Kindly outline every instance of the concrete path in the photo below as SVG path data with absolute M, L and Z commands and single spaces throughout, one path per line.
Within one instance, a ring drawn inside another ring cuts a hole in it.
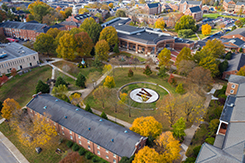
M 17 162 L 22 163 L 29 163 L 29 162 L 20 152 L 12 143 L 12 142 L 8 140 L 9 139 L 5 137 L 1 131 L 0 134 L 0 162 L 7 163 L 13 163 Z M 5 120 L 6 119 L 1 119 L 0 122 L 0 124 L 4 122 Z M 8 151 L 4 149 L 5 146 L 8 150 Z M 13 155 L 14 157 L 11 156 Z M 3 146 L 4 144 L 4 148 Z
M 197 33 L 194 34 L 197 36 L 198 40 L 201 40 Z
M 51 63 L 48 63 L 48 65 L 49 65 L 54 69 L 56 69 L 53 71 L 57 70 L 70 77 L 75 80 L 77 80 L 77 78 L 67 73 L 59 68 L 55 66 Z M 53 77 L 53 74 L 52 75 Z

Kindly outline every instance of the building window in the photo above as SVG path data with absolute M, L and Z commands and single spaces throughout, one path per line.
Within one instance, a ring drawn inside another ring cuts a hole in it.
M 81 137 L 79 134 L 78 138 L 80 139 Z
M 108 155 L 106 155 L 106 158 L 109 159 Z
M 62 131 L 62 135 L 64 135 L 64 131 Z
M 116 154 L 113 154 L 113 157 L 116 158 Z
M 81 141 L 79 139 L 79 144 L 81 144 Z
M 116 161 L 117 160 L 113 159 L 113 163 L 116 163 Z
M 230 93 L 234 93 L 234 90 L 230 90 Z
M 100 149 L 100 147 L 101 146 L 97 145 L 97 149 Z
M 89 151 L 91 149 L 89 145 L 88 146 Z
M 108 149 L 107 151 L 106 149 L 106 153 L 109 153 Z
M 73 140 L 73 138 L 74 137 L 70 136 L 70 139 Z
M 232 86 L 233 90 L 235 87 L 234 83 Z
M 100 155 L 100 151 L 97 151 L 97 154 Z
M 72 131 L 70 129 L 70 134 L 72 134 Z
M 91 141 L 87 140 L 87 143 L 90 144 L 90 142 Z
M 64 130 L 64 127 L 62 125 L 61 129 Z

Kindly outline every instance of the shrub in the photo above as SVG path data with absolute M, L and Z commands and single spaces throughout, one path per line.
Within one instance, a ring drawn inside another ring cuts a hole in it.
M 169 76 L 168 83 L 174 85 L 176 84 L 176 81 L 173 75 L 172 74 Z
M 87 152 L 85 156 L 86 159 L 91 159 L 93 156 L 94 155 L 90 152 Z
M 66 144 L 69 148 L 72 147 L 73 143 L 72 141 L 68 141 Z
M 193 153 L 196 158 L 201 148 L 201 145 L 198 145 L 200 146 L 196 146 L 193 150 Z
M 72 147 L 73 152 L 74 151 L 78 151 L 80 147 L 79 145 L 75 143 Z
M 239 52 L 242 53 L 243 51 L 242 47 L 241 49 L 240 47 Z
M 80 156 L 84 155 L 86 152 L 86 150 L 85 149 L 81 147 L 78 152 Z
M 166 77 L 167 76 L 166 71 L 167 73 L 167 68 L 166 70 L 165 66 L 161 66 L 159 70 L 158 76 L 161 77 Z
M 101 117 L 108 120 L 108 118 L 104 111 L 102 112 L 100 117 Z
M 232 53 L 231 52 L 227 52 L 226 57 L 225 55 L 225 59 L 230 60 L 232 57 Z
M 99 161 L 100 159 L 99 158 L 95 156 L 95 157 L 92 158 L 92 162 L 94 163 Z
M 146 65 L 145 70 L 144 68 L 143 74 L 147 75 L 148 76 L 152 74 L 152 73 L 151 69 L 149 65 Z
M 196 158 L 194 157 L 189 157 L 183 162 L 186 163 L 195 163 Z
M 113 49 L 113 52 L 118 53 L 119 53 L 119 48 L 117 43 L 116 43 Z
M 184 30 L 179 30 L 178 32 L 178 36 L 181 37 L 186 38 L 193 34 L 193 31 L 190 29 L 182 29 Z
M 93 113 L 91 108 L 89 104 L 87 104 L 85 108 L 85 111 L 87 111 L 91 113 Z
M 178 85 L 176 88 L 175 92 L 181 94 L 183 94 L 185 91 L 182 84 L 181 83 L 179 84 Z
M 128 77 L 132 77 L 134 74 L 132 70 L 133 69 L 129 69 L 128 73 Z
M 80 73 L 79 73 L 77 77 L 76 84 L 76 85 L 80 87 L 85 88 L 85 84 L 86 80 L 85 76 Z
M 64 80 L 63 78 L 59 76 L 56 81 L 55 83 L 55 87 L 58 87 L 60 85 L 66 85 L 67 86 L 68 85 Z
M 213 145 L 215 140 L 215 138 L 211 137 L 207 138 L 205 140 L 206 143 Z

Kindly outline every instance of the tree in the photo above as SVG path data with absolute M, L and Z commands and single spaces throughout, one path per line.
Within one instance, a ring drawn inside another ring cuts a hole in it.
M 140 4 L 145 4 L 147 2 L 144 0 L 139 0 Z
M 96 13 L 95 16 L 96 17 L 100 18 L 99 19 L 99 23 L 103 23 L 103 17 L 101 13 Z
M 55 48 L 55 45 L 52 43 L 54 43 L 54 39 L 51 35 L 42 33 L 36 37 L 36 40 L 34 44 L 34 49 L 39 52 L 42 53 L 50 54 L 54 52 Z
M 74 53 L 75 49 L 74 44 L 75 46 L 75 41 L 71 35 L 67 33 L 65 33 L 61 38 L 60 36 L 59 43 L 59 44 L 56 50 L 57 54 L 58 52 L 58 57 L 64 58 L 65 59 L 69 59 L 71 60 L 75 59 L 75 55 Z
M 51 28 L 47 31 L 46 35 L 47 34 L 53 37 L 54 40 L 57 36 L 57 35 L 62 31 L 56 28 Z
M 4 2 L 1 7 L 4 11 L 5 10 L 6 13 L 8 11 L 8 7 Z
M 214 119 L 210 121 L 208 128 L 211 133 L 211 135 L 215 135 L 216 132 L 219 124 L 219 119 Z
M 169 76 L 166 74 L 167 70 L 165 67 L 166 66 L 160 66 L 160 67 L 159 71 L 158 76 L 162 78 Z
M 181 139 L 186 135 L 184 129 L 185 131 L 186 127 L 185 121 L 183 117 L 182 117 L 178 120 L 177 121 L 172 127 L 173 127 L 173 136 L 174 136 L 179 139 Z
M 208 24 L 204 24 L 206 25 L 202 25 L 202 34 L 205 36 L 210 34 L 211 32 L 211 26 Z
M 143 147 L 145 148 L 140 149 L 138 153 L 135 154 L 135 157 L 132 163 L 160 163 L 160 158 L 159 154 L 154 150 L 156 149 L 150 148 L 147 146 Z
M 62 77 L 59 76 L 56 81 L 55 83 L 55 87 L 58 87 L 60 85 L 66 85 L 67 87 L 67 84 Z
M 181 149 L 179 142 L 179 141 L 174 138 L 172 133 L 169 131 L 163 133 L 155 140 L 156 146 L 156 150 L 160 155 L 162 163 L 163 162 L 172 162 L 180 157 L 180 153 Z
M 210 70 L 207 70 L 202 67 L 195 67 L 189 74 L 187 78 L 187 82 L 190 84 L 196 84 L 199 88 L 203 88 L 203 87 L 212 83 L 212 78 Z
M 109 7 L 105 4 L 104 3 L 101 7 L 102 10 L 106 10 L 109 11 Z
M 112 68 L 111 64 L 106 64 L 105 66 L 104 64 L 103 71 L 101 72 L 106 73 L 112 70 Z
M 163 31 L 165 27 L 165 23 L 163 18 L 158 18 L 155 23 L 154 26 L 155 28 L 159 28 Z
M 68 87 L 67 89 L 66 85 L 59 85 L 58 87 L 54 87 L 52 91 L 52 94 L 54 94 L 54 96 L 59 98 L 63 100 L 66 100 L 67 96 L 66 95 L 68 91 Z
M 238 70 L 237 75 L 244 76 L 245 76 L 245 66 L 241 67 L 239 71 Z
M 43 15 L 42 22 L 43 23 L 49 25 L 53 25 L 53 23 L 55 20 L 55 19 L 54 15 L 48 14 L 44 16 Z
M 39 1 L 35 1 L 35 2 L 28 5 L 28 8 L 31 14 L 32 16 L 33 14 L 34 20 L 35 20 L 39 22 L 40 23 L 42 23 L 43 19 L 44 16 L 50 13 L 51 10 L 53 10 L 49 5 L 43 2 Z
M 98 89 L 97 87 L 93 93 L 94 100 L 95 98 L 97 101 L 98 102 L 102 105 L 103 109 L 105 107 L 105 103 L 107 99 L 110 94 L 110 90 L 106 87 L 102 86 L 99 86 Z
M 110 49 L 109 45 L 105 40 L 101 40 L 97 42 L 95 46 L 95 50 L 96 56 L 99 58 L 97 59 L 103 60 L 107 60 L 109 56 L 108 53 Z
M 35 93 L 39 93 L 40 92 L 45 93 L 49 93 L 50 90 L 49 85 L 44 83 L 40 80 L 39 80 L 37 85 L 36 88 Z
M 113 49 L 113 53 L 114 52 L 118 54 L 120 51 L 119 50 L 118 43 L 116 43 Z
M 6 20 L 7 17 L 5 12 L 1 10 L 0 11 L 0 22 L 4 22 L 2 21 Z
M 72 12 L 72 7 L 68 7 L 65 9 L 65 13 L 66 17 L 63 18 L 66 18 L 68 17 L 71 16 Z
M 143 73 L 143 74 L 147 74 L 145 75 L 150 76 L 152 73 L 151 69 L 149 65 L 146 65 L 144 70 Z
M 80 72 L 77 77 L 76 84 L 78 86 L 82 88 L 85 88 L 85 85 L 86 79 L 84 75 L 83 76 L 81 72 Z
M 93 113 L 93 112 L 89 104 L 86 104 L 85 111 L 87 111 L 91 113 Z
M 165 48 L 158 54 L 159 64 L 158 66 L 163 66 L 161 65 L 168 66 L 171 58 L 171 51 L 166 48 Z
M 111 8 L 113 8 L 113 3 L 109 3 L 109 5 L 107 5 Z
M 220 62 L 219 69 L 219 70 L 221 74 L 228 68 L 228 64 L 229 65 L 227 60 L 223 61 L 221 64 Z
M 178 32 L 179 30 L 186 29 L 191 29 L 194 33 L 197 29 L 195 23 L 195 21 L 192 16 L 186 15 L 185 15 L 181 17 L 179 22 L 176 23 L 175 27 L 175 31 Z
M 101 117 L 107 120 L 108 120 L 108 118 L 104 111 L 103 111 L 100 116 Z
M 109 27 L 106 27 L 101 31 L 99 40 L 103 40 L 107 41 L 110 46 L 112 46 L 118 43 L 118 38 L 117 33 L 115 28 L 111 26 L 107 26 Z
M 14 67 L 12 70 L 11 68 L 11 74 L 13 77 L 17 75 L 17 71 Z
M 126 17 L 126 14 L 124 10 L 117 10 L 115 16 L 118 17 Z
M 80 105 L 78 104 L 82 103 L 82 98 L 80 93 L 75 93 L 71 95 L 70 95 L 69 99 L 71 103 L 72 104 L 78 106 L 76 107 L 80 107 Z
M 177 56 L 175 63 L 175 64 L 177 68 L 178 70 L 179 68 L 179 63 L 183 60 L 192 60 L 193 57 L 192 56 L 190 48 L 184 47 Z
M 128 73 L 128 77 L 132 77 L 134 74 L 135 73 L 131 70 L 133 69 L 129 69 Z
M 79 10 L 79 14 L 89 13 L 89 10 L 85 8 L 80 8 Z
M 3 106 L 1 110 L 1 116 L 6 119 L 10 119 L 11 118 L 14 111 L 17 110 L 21 109 L 21 108 L 18 102 L 17 102 L 13 99 L 8 98 L 5 100 L 4 101 L 2 105 Z
M 212 77 L 214 77 L 218 75 L 219 73 L 218 64 L 219 66 L 217 59 L 212 56 L 208 56 L 206 57 L 200 60 L 202 61 L 199 62 L 199 66 L 203 67 L 205 69 L 209 69 L 211 73 Z
M 86 56 L 90 56 L 90 53 L 94 45 L 93 46 L 93 42 L 92 40 L 86 32 L 82 32 L 74 35 L 74 39 L 76 46 L 76 52 L 77 52 L 79 56 L 83 57 Z
M 181 94 L 183 94 L 185 91 L 183 87 L 183 84 L 181 83 L 179 84 L 178 85 L 176 88 L 175 92 Z
M 197 65 L 194 61 L 190 60 L 184 60 L 184 59 L 180 61 L 178 65 L 178 69 L 177 70 L 179 74 L 188 75 L 190 71 L 191 72 Z
M 73 37 L 77 34 L 82 33 L 80 32 L 84 32 L 84 30 L 79 28 L 72 28 L 69 32 L 69 34 L 73 36 Z
M 107 22 L 116 18 L 116 16 L 112 16 L 108 18 L 107 17 L 106 22 Z
M 90 18 L 86 18 L 83 22 L 80 27 L 82 29 L 86 32 L 87 32 L 89 36 L 93 41 L 94 45 L 98 40 L 100 35 L 100 33 L 102 30 L 102 28 L 100 24 L 96 23 L 96 22 L 91 16 Z
M 114 88 L 116 86 L 115 83 L 114 78 L 110 76 L 107 76 L 105 79 L 105 83 L 104 81 L 103 86 L 110 88 Z
M 184 30 L 179 30 L 178 32 L 178 36 L 183 38 L 187 38 L 194 33 L 193 32 L 191 29 L 182 29 Z
M 173 74 L 170 74 L 169 78 L 168 79 L 168 83 L 172 85 L 175 85 L 176 83 L 176 81 Z
M 3 107 L 3 102 L 0 101 L 0 116 L 2 114 L 1 111 Z
M 159 121 L 156 121 L 154 117 L 150 116 L 146 117 L 140 117 L 135 119 L 132 125 L 132 127 L 130 127 L 130 131 L 131 130 L 143 136 L 148 137 L 150 135 L 154 137 L 155 138 L 160 135 L 160 134 L 162 131 L 162 127 L 161 123 L 157 122 Z
M 208 55 L 212 55 L 217 58 L 218 58 L 222 57 L 225 53 L 225 48 L 222 42 L 222 41 L 215 39 L 211 40 L 208 40 L 206 43 L 206 44 L 201 51 L 205 53 L 206 53 L 206 57 Z

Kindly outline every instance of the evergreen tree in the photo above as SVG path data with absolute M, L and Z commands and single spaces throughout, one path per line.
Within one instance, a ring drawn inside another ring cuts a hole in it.
M 134 74 L 132 70 L 133 69 L 129 69 L 128 73 L 128 77 L 132 77 Z
M 48 84 L 43 83 L 41 80 L 39 80 L 37 86 L 36 85 L 36 89 L 35 93 L 39 93 L 40 92 L 45 93 L 49 93 L 50 89 Z
M 152 72 L 149 65 L 146 65 L 145 70 L 144 68 L 143 74 L 146 74 L 148 76 L 152 74 Z
M 55 86 L 56 87 L 58 87 L 60 85 L 66 85 L 67 87 L 67 84 L 62 77 L 59 76 L 56 81 Z
M 116 43 L 113 49 L 113 52 L 118 53 L 119 53 L 119 48 L 117 43 Z
M 185 121 L 183 117 L 182 117 L 178 120 L 177 121 L 172 127 L 173 127 L 173 135 L 176 137 L 180 139 L 186 135 L 184 131 L 186 128 L 186 126 Z
M 87 111 L 91 113 L 93 113 L 91 108 L 89 104 L 87 104 L 85 108 L 85 111 Z
M 85 76 L 80 73 L 79 73 L 76 81 L 76 85 L 80 87 L 85 88 L 85 83 L 86 79 Z
M 104 119 L 108 120 L 108 118 L 106 114 L 103 112 L 105 111 L 102 112 L 100 117 L 104 118 Z

